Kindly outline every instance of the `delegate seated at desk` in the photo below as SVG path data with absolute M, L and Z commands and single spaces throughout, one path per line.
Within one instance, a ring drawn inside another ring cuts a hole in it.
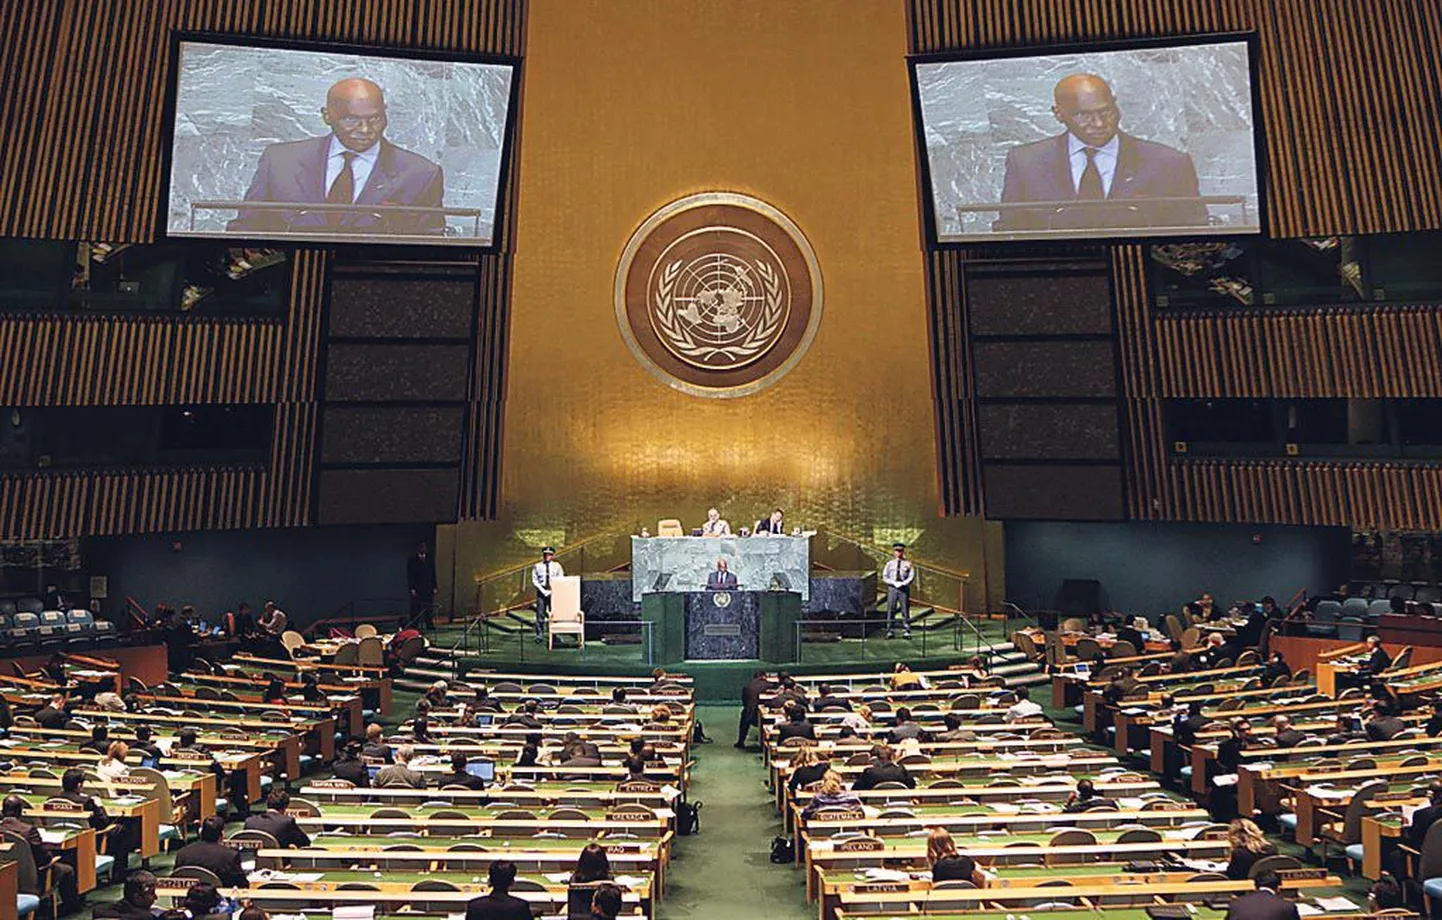
M 707 577 L 706 590 L 735 590 L 738 586 L 737 576 L 733 573 L 729 572 L 727 563 L 724 558 L 718 558 L 715 568 Z

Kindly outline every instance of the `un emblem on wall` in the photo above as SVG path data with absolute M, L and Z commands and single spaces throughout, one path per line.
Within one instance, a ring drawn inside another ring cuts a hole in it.
M 821 278 L 815 255 L 800 229 L 780 211 L 756 198 L 732 193 L 702 193 L 672 202 L 649 217 L 633 234 L 620 259 L 615 286 L 615 308 L 623 336 L 640 362 L 669 385 L 695 395 L 727 397 L 751 394 L 778 380 L 799 361 L 814 336 L 822 312 Z

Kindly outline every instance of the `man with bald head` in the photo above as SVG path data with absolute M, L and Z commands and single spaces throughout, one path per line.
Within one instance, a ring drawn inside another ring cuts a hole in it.
M 319 116 L 331 132 L 323 136 L 267 146 L 244 199 L 250 201 L 353 206 L 354 210 L 274 210 L 242 209 L 226 228 L 237 233 L 276 233 L 410 235 L 441 235 L 446 227 L 442 216 L 423 212 L 366 210 L 366 205 L 441 207 L 443 198 L 443 174 L 440 167 L 423 156 L 398 147 L 383 138 L 388 122 L 383 89 L 368 79 L 348 78 L 331 85 Z
M 1048 202 L 1048 206 L 1004 212 L 992 227 L 997 231 L 1153 228 L 1200 228 L 1208 225 L 1207 207 L 1197 202 L 1159 201 L 1155 199 L 1194 198 L 1199 195 L 1198 177 L 1191 156 L 1162 144 L 1142 140 L 1119 130 L 1122 112 L 1110 85 L 1099 75 L 1082 73 L 1066 76 L 1055 85 L 1052 115 L 1067 129 L 1062 135 L 1012 148 L 1007 154 L 1002 203 Z

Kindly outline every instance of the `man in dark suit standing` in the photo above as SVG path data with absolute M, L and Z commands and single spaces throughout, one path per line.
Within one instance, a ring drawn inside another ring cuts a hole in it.
M 1254 880 L 1256 890 L 1236 898 L 1229 905 L 1225 920 L 1299 920 L 1299 914 L 1295 904 L 1280 896 L 1280 879 L 1276 871 L 1264 870 Z
M 276 839 L 280 847 L 309 847 L 311 842 L 309 837 L 298 825 L 295 818 L 285 812 L 290 800 L 289 794 L 283 789 L 274 789 L 267 797 L 267 811 L 261 814 L 253 815 L 245 821 L 244 828 L 248 830 L 258 830 L 269 834 Z
M 727 561 L 723 558 L 717 558 L 716 569 L 709 573 L 706 586 L 707 590 L 735 590 L 738 585 L 737 576 L 729 571 Z
M 441 208 L 444 182 L 441 167 L 420 155 L 401 148 L 383 139 L 388 120 L 383 90 L 371 80 L 352 78 L 336 82 L 329 90 L 320 117 L 332 131 L 325 136 L 267 146 L 245 196 L 245 201 L 307 204 L 412 206 L 422 208 Z M 362 208 L 346 211 L 242 209 L 226 230 L 237 233 L 277 233 L 413 235 L 443 235 L 445 219 L 437 214 L 408 211 L 368 211 Z
M 407 578 L 410 601 L 410 615 L 412 624 L 421 616 L 425 629 L 434 630 L 434 604 L 437 587 L 437 579 L 434 561 L 430 555 L 426 543 L 422 542 L 417 547 L 415 553 L 407 560 Z
M 1068 129 L 1061 135 L 1008 150 L 1002 200 L 1005 205 L 1030 202 L 1067 203 L 1004 212 L 992 228 L 997 231 L 1156 227 L 1205 227 L 1209 221 L 1206 206 L 1196 202 L 1147 201 L 1151 199 L 1196 198 L 1200 190 L 1192 157 L 1165 145 L 1143 140 L 1118 131 L 1122 113 L 1107 81 L 1093 74 L 1074 74 L 1061 79 L 1054 88 L 1053 116 Z
M 224 817 L 218 815 L 210 815 L 201 823 L 198 840 L 186 845 L 176 855 L 175 868 L 195 866 L 207 869 L 218 877 L 222 885 L 234 887 L 248 887 L 248 878 L 243 868 L 241 850 L 223 844 Z
M 772 686 L 764 671 L 757 670 L 751 679 L 742 689 L 742 703 L 736 748 L 740 749 L 744 748 L 751 726 L 758 726 L 759 710 L 762 696 L 769 691 Z

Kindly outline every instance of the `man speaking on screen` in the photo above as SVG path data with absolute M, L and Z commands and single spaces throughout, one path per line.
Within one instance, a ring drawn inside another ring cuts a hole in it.
M 1048 202 L 1046 207 L 1007 210 L 993 225 L 994 231 L 1057 230 L 1142 227 L 1205 227 L 1209 221 L 1205 205 L 1195 201 L 1168 201 L 1155 199 L 1197 198 L 1199 191 L 1196 169 L 1189 155 L 1165 145 L 1136 138 L 1118 130 L 1122 114 L 1108 82 L 1094 74 L 1072 74 L 1059 81 L 1054 88 L 1053 116 L 1068 129 L 1062 135 L 1015 147 L 1007 153 L 1002 203 Z
M 367 204 L 435 208 L 442 206 L 443 178 L 442 168 L 421 155 L 402 149 L 383 138 L 388 123 L 383 89 L 369 79 L 351 78 L 338 81 L 329 90 L 320 117 L 331 130 L 326 136 L 267 145 L 244 199 L 248 201 L 305 204 L 355 205 L 353 210 L 305 210 L 243 209 L 227 225 L 227 231 L 246 233 L 287 232 L 324 234 L 439 235 L 445 232 L 444 218 L 436 213 L 367 210 Z

